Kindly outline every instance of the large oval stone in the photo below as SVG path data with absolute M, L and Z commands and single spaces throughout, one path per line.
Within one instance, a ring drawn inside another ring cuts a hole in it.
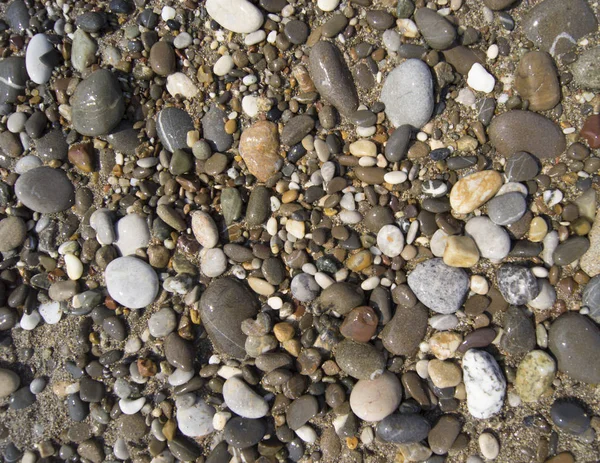
M 588 317 L 571 312 L 562 315 L 552 324 L 549 333 L 549 347 L 558 362 L 558 370 L 569 375 L 573 380 L 594 384 L 600 383 L 600 357 L 598 353 L 600 349 L 600 329 Z
M 267 121 L 259 121 L 254 124 L 243 132 L 240 140 L 239 151 L 250 173 L 254 175 L 260 182 L 265 182 L 274 174 L 275 174 L 280 166 L 282 159 L 279 155 L 279 137 L 277 127 L 274 123 Z
M 222 278 L 211 283 L 201 297 L 200 306 L 202 321 L 210 339 L 216 349 L 220 352 L 242 360 L 246 354 L 245 347 L 246 336 L 241 329 L 241 324 L 243 320 L 254 317 L 258 312 L 259 304 L 254 294 L 240 282 L 232 278 Z
M 523 98 L 529 101 L 529 109 L 533 111 L 541 111 L 551 109 L 559 103 L 560 99 L 560 85 L 554 63 L 550 55 L 544 52 L 532 51 L 524 55 L 521 59 L 517 68 L 515 79 L 515 88 Z
M 105 69 L 99 69 L 79 83 L 71 99 L 72 113 L 72 122 L 74 129 L 82 135 L 91 136 L 106 135 L 119 124 L 125 111 L 125 106 L 122 92 L 116 77 L 109 71 Z
M 314 45 L 310 53 L 309 66 L 310 74 L 316 88 L 322 97 L 336 108 L 342 115 L 347 116 L 351 115 L 358 107 L 358 94 L 352 76 L 340 50 L 332 42 L 326 41 L 321 41 Z
M 498 116 L 493 119 L 488 131 L 491 142 L 502 156 L 509 156 L 520 151 L 524 151 L 534 155 L 540 159 L 554 158 L 563 153 L 566 148 L 566 141 L 561 129 L 555 123 L 543 116 L 529 111 L 513 110 Z
M 250 33 L 259 29 L 263 22 L 263 16 L 260 10 L 247 0 L 207 0 L 205 5 L 208 15 L 223 27 L 231 31 L 239 33 Z
M 450 193 L 450 203 L 453 210 L 458 213 L 463 214 L 467 214 L 472 212 L 479 207 L 484 204 L 495 195 L 502 185 L 502 177 L 497 171 L 489 170 L 474 173 L 461 178 L 453 187 Z
M 453 44 L 456 37 L 456 30 L 452 24 L 445 18 L 432 9 L 426 8 L 419 8 L 414 15 L 415 21 L 419 30 L 423 36 L 427 44 L 434 49 L 441 50 L 448 48 Z
M 28 171 L 19 177 L 15 185 L 15 192 L 17 199 L 30 209 L 36 212 L 45 213 L 53 213 L 63 211 L 69 208 L 74 202 L 74 188 L 64 171 L 43 166 Z

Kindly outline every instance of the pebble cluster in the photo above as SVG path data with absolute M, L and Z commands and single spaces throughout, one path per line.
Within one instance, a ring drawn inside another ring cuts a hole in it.
M 597 0 L 108 0 L 100 2 L 11 0 L 0 4 L 0 446 L 6 463 L 55 461 L 160 463 L 295 462 L 594 462 L 600 459 L 600 217 L 597 210 L 600 181 L 600 8 Z

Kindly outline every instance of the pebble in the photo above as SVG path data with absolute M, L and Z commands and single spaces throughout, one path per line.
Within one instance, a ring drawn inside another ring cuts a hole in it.
M 497 458 L 499 454 L 500 450 L 499 443 L 497 439 L 492 433 L 488 432 L 484 432 L 479 436 L 478 441 L 479 446 L 482 456 L 488 460 L 493 460 Z
M 470 414 L 477 419 L 486 419 L 498 413 L 501 409 L 503 404 L 506 388 L 506 381 L 495 359 L 487 352 L 475 349 L 468 350 L 463 358 L 463 375 L 467 398 L 467 406 Z
M 512 264 L 504 264 L 497 272 L 498 288 L 507 302 L 513 305 L 523 305 L 537 297 L 540 291 L 537 280 L 530 270 L 523 266 Z
M 588 238 L 581 236 L 575 236 L 569 238 L 558 245 L 554 251 L 553 258 L 555 265 L 561 266 L 565 266 L 570 264 L 582 257 L 586 253 L 590 246 L 590 242 Z
M 586 140 L 590 148 L 595 149 L 600 148 L 600 115 L 596 114 L 590 116 L 586 119 L 584 124 L 580 132 L 580 136 Z
M 259 419 L 250 419 L 238 417 L 234 417 L 233 419 L 229 420 L 225 427 L 223 436 L 226 442 L 233 447 L 239 449 L 244 449 L 256 445 L 264 436 L 267 430 L 264 421 Z
M 71 54 L 71 61 L 73 68 L 82 73 L 92 66 L 96 61 L 96 53 L 98 50 L 98 44 L 89 34 L 81 29 L 77 29 L 73 35 Z
M 211 283 L 204 292 L 200 301 L 200 311 L 204 326 L 216 350 L 236 358 L 244 358 L 246 354 L 245 348 L 246 336 L 241 329 L 242 320 L 253 317 L 257 314 L 259 306 L 255 295 L 240 282 L 231 278 L 222 278 Z
M 176 71 L 176 56 L 171 45 L 165 41 L 161 40 L 152 45 L 150 50 L 149 63 L 153 71 L 160 76 L 166 77 Z
M 30 19 L 28 7 L 23 0 L 14 0 L 7 6 L 5 13 L 5 18 L 13 32 L 21 35 L 29 26 L 29 21 Z
M 128 256 L 115 259 L 108 265 L 105 271 L 105 279 L 108 292 L 115 301 L 131 309 L 137 309 L 145 307 L 152 303 L 157 296 L 159 287 L 157 275 L 153 269 L 145 262 L 137 258 Z
M 36 84 L 44 84 L 48 82 L 52 74 L 52 67 L 42 62 L 40 58 L 51 51 L 53 47 L 45 34 L 37 34 L 32 37 L 28 44 L 25 57 L 26 61 L 26 68 L 29 76 Z
M 219 233 L 216 224 L 210 215 L 203 211 L 194 211 L 191 215 L 191 227 L 194 235 L 199 244 L 208 249 L 213 248 L 219 243 Z
M 27 80 L 27 74 L 25 62 L 25 59 L 20 57 L 9 57 L 0 61 L 0 104 L 15 103 L 18 97 L 24 93 Z
M 535 327 L 533 322 L 521 307 L 514 306 L 510 306 L 504 315 L 504 332 L 500 344 L 501 348 L 510 354 L 516 356 L 525 354 L 532 350 L 536 344 Z
M 64 171 L 44 166 L 27 171 L 19 177 L 15 185 L 15 193 L 18 199 L 27 207 L 35 212 L 46 213 L 51 213 L 60 212 L 66 210 L 74 204 L 74 188 Z
M 408 125 L 419 129 L 428 122 L 432 114 L 434 105 L 433 92 L 433 83 L 430 70 L 423 61 L 416 59 L 408 59 L 391 71 L 385 80 L 382 89 L 380 99 L 385 105 L 385 111 L 388 118 L 395 127 Z
M 561 55 L 574 49 L 579 39 L 598 29 L 598 23 L 592 10 L 585 0 L 574 0 L 567 4 L 560 0 L 545 0 L 532 7 L 523 19 L 522 26 L 525 35 L 538 47 L 544 51 L 549 52 L 552 56 Z
M 384 255 L 393 258 L 400 255 L 404 247 L 404 236 L 398 227 L 390 224 L 391 225 L 385 225 L 381 227 L 377 235 L 377 245 Z M 0 226 L 1 228 L 1 221 Z
M 534 309 L 543 310 L 547 310 L 552 308 L 557 299 L 556 292 L 553 286 L 545 279 L 538 279 L 538 286 L 540 290 L 539 294 L 532 300 L 528 301 L 527 305 Z
M 397 410 L 402 398 L 402 386 L 399 379 L 392 373 L 385 371 L 382 375 L 372 380 L 359 380 L 353 387 L 350 397 L 350 405 L 353 412 L 360 419 L 370 422 L 378 422 Z
M 72 123 L 75 130 L 82 135 L 89 136 L 106 135 L 120 123 L 125 111 L 125 105 L 123 95 L 119 84 L 116 78 L 109 70 L 99 69 L 91 74 L 78 84 L 70 101 L 72 109 Z
M 574 79 L 578 86 L 583 88 L 595 90 L 600 89 L 600 73 L 596 64 L 600 58 L 600 46 L 599 46 L 582 51 L 577 60 L 571 67 L 571 71 Z
M 410 125 L 403 125 L 395 129 L 385 145 L 385 156 L 388 161 L 393 162 L 398 162 L 405 158 L 408 152 L 409 144 L 411 137 L 411 129 Z
M 116 231 L 114 244 L 119 250 L 122 256 L 134 255 L 138 249 L 146 248 L 150 242 L 150 231 L 147 222 L 143 216 L 135 214 L 129 214 L 119 220 L 116 224 Z
M 509 236 L 505 229 L 495 224 L 486 216 L 472 217 L 465 225 L 465 232 L 473 238 L 482 257 L 496 261 L 501 261 L 509 254 L 511 246 L 511 241 Z
M 224 28 L 237 33 L 251 33 L 257 31 L 262 25 L 264 20 L 261 11 L 255 6 L 247 0 L 207 0 L 205 7 L 209 16 Z
M 594 384 L 600 383 L 600 360 L 595 353 L 600 347 L 600 329 L 586 316 L 571 312 L 563 314 L 552 323 L 549 332 L 549 348 L 557 361 L 559 371 L 568 375 L 573 379 L 577 381 Z
M 166 87 L 168 92 L 173 96 L 181 95 L 185 98 L 189 99 L 193 98 L 198 94 L 199 90 L 190 78 L 183 73 L 179 72 L 171 74 L 167 77 Z
M 422 416 L 418 414 L 409 413 L 407 414 L 393 414 L 388 416 L 378 423 L 376 429 L 377 436 L 384 441 L 399 444 L 413 443 L 418 442 L 426 438 L 430 430 L 429 422 Z
M 0 397 L 3 398 L 7 397 L 14 393 L 19 388 L 20 382 L 20 377 L 14 372 L 10 370 L 4 369 L 0 369 Z
M 269 410 L 269 406 L 265 399 L 255 392 L 238 376 L 232 376 L 223 384 L 223 395 L 225 403 L 230 410 L 240 416 L 246 418 L 250 418 L 254 419 L 266 416 Z
M 382 374 L 385 369 L 385 366 L 383 354 L 372 345 L 368 343 L 361 343 L 353 341 L 349 339 L 345 339 L 336 345 L 335 356 L 336 362 L 345 373 L 357 379 L 374 379 Z
M 521 182 L 531 180 L 540 172 L 539 164 L 535 157 L 525 152 L 516 152 L 508 158 L 505 167 L 505 177 L 511 182 Z
M 555 377 L 556 369 L 556 365 L 554 360 L 550 355 L 543 351 L 539 350 L 531 350 L 522 360 L 517 369 L 515 383 L 516 390 L 523 402 L 537 402 L 551 387 Z
M 527 204 L 524 196 L 518 192 L 510 192 L 505 194 L 499 195 L 491 199 L 487 204 L 487 209 L 490 219 L 497 225 L 508 225 L 516 222 L 524 215 L 527 209 Z
M 215 105 L 212 105 L 209 111 L 204 116 L 202 119 L 202 128 L 204 137 L 214 151 L 221 152 L 227 151 L 231 146 L 233 142 L 233 136 L 225 131 L 225 125 L 224 121 L 227 117 L 226 113 L 221 109 Z
M 565 400 L 556 400 L 551 408 L 551 418 L 555 425 L 565 432 L 575 435 L 581 435 L 590 428 L 590 419 L 583 408 L 579 404 Z
M 417 304 L 413 307 L 406 307 L 398 306 L 394 315 L 390 322 L 388 322 L 381 333 L 381 337 L 384 347 L 393 354 L 407 356 L 415 353 L 425 336 L 427 329 L 428 310 L 421 304 Z
M 495 85 L 495 78 L 479 63 L 474 63 L 470 69 L 468 73 L 467 79 L 467 83 L 473 90 L 485 93 L 489 93 L 493 92 Z
M 493 197 L 502 185 L 502 177 L 498 172 L 490 170 L 478 172 L 465 176 L 455 183 L 450 193 L 450 203 L 453 210 L 461 214 L 467 214 L 472 212 Z
M 173 153 L 176 149 L 183 149 L 187 148 L 187 134 L 195 128 L 192 120 L 188 113 L 180 109 L 172 107 L 163 108 L 157 115 L 156 122 L 156 129 L 161 142 L 164 148 Z
M 516 72 L 514 85 L 516 89 L 523 98 L 529 102 L 529 109 L 532 111 L 542 111 L 551 109 L 559 103 L 561 94 L 559 81 L 553 61 L 550 55 L 544 52 L 533 51 L 525 54 L 519 62 Z
M 175 312 L 171 309 L 167 307 L 161 309 L 150 317 L 148 321 L 148 328 L 151 335 L 156 338 L 162 338 L 174 331 L 177 325 L 177 320 Z
M 0 252 L 7 252 L 19 247 L 26 239 L 27 228 L 25 222 L 20 218 L 12 216 L 8 216 L 0 221 Z
M 418 264 L 408 276 L 407 280 L 408 284 L 419 300 L 427 307 L 435 312 L 442 314 L 448 314 L 456 312 L 461 306 L 468 292 L 469 286 L 469 279 L 465 271 L 458 268 L 447 266 L 442 259 L 434 258 Z
M 368 306 L 360 306 L 351 310 L 345 318 L 340 328 L 340 333 L 345 337 L 358 342 L 367 342 L 372 338 L 376 331 L 378 323 L 378 317 L 374 310 Z
M 414 15 L 415 21 L 419 30 L 423 36 L 427 44 L 432 48 L 438 50 L 443 50 L 448 48 L 454 43 L 457 34 L 455 28 L 449 21 L 432 9 L 426 8 L 420 8 L 415 11 Z
M 465 236 L 448 236 L 446 240 L 446 244 L 443 255 L 443 260 L 446 265 L 453 267 L 471 268 L 478 263 L 480 255 L 476 243 L 471 237 Z
M 306 273 L 300 273 L 293 278 L 290 284 L 291 291 L 294 298 L 302 302 L 310 302 L 316 298 L 319 295 L 320 289 L 313 276 Z
M 207 435 L 214 431 L 212 422 L 215 411 L 213 407 L 209 405 L 202 399 L 192 396 L 192 404 L 185 407 L 177 406 L 177 421 L 178 427 L 182 434 L 189 437 L 202 437 Z
M 561 129 L 555 123 L 541 115 L 530 111 L 512 110 L 495 117 L 488 128 L 489 139 L 501 155 L 509 156 L 517 152 L 528 152 L 541 160 L 559 157 L 566 149 L 565 137 Z
M 596 323 L 600 323 L 600 276 L 597 275 L 590 279 L 590 281 L 586 285 L 583 291 L 582 296 L 582 305 L 589 309 L 589 315 Z
M 293 431 L 300 431 L 309 420 L 316 416 L 319 410 L 319 406 L 316 398 L 310 395 L 303 395 L 291 403 L 287 410 L 286 417 L 287 424 Z M 297 434 L 301 434 L 297 432 Z
M 348 117 L 358 109 L 358 94 L 351 74 L 341 52 L 332 42 L 326 41 L 320 41 L 312 47 L 309 57 L 309 65 L 310 75 L 315 86 L 321 97 L 331 104 L 343 115 Z
M 240 141 L 240 153 L 250 173 L 256 177 L 261 182 L 265 182 L 278 171 L 282 164 L 282 160 L 279 154 L 279 149 L 280 145 L 277 127 L 274 123 L 266 121 L 259 121 L 243 131 Z

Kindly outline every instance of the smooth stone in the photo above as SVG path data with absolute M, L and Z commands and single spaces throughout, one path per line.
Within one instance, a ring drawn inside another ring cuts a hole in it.
M 43 161 L 48 162 L 54 160 L 63 160 L 67 159 L 69 147 L 61 129 L 55 129 L 50 131 L 37 140 L 35 144 L 38 157 L 40 157 Z
M 251 33 L 256 31 L 262 26 L 264 19 L 260 10 L 250 2 L 246 0 L 207 0 L 205 4 L 206 10 L 210 17 L 218 23 L 224 28 L 237 33 Z
M 122 256 L 134 255 L 137 249 L 146 248 L 150 242 L 150 231 L 146 219 L 139 214 L 133 213 L 127 215 L 119 220 L 116 224 L 115 231 L 116 240 L 114 243 L 119 250 Z
M 596 275 L 586 285 L 583 291 L 582 296 L 582 305 L 589 308 L 589 315 L 596 323 L 600 323 L 600 276 Z
M 590 242 L 588 238 L 581 236 L 575 236 L 569 238 L 558 245 L 553 254 L 554 265 L 565 266 L 570 264 L 582 257 L 587 252 L 590 247 Z
M 71 99 L 72 115 L 72 123 L 75 130 L 82 135 L 94 137 L 107 134 L 119 124 L 125 112 L 124 98 L 119 84 L 115 76 L 109 71 L 105 69 L 98 69 L 78 84 Z
M 320 41 L 312 47 L 309 57 L 309 67 L 310 75 L 315 86 L 321 97 L 331 104 L 343 115 L 348 117 L 357 110 L 359 102 L 357 91 L 354 83 L 353 78 L 341 52 L 334 43 L 327 41 Z
M 499 261 L 505 258 L 509 254 L 511 246 L 511 241 L 507 232 L 501 227 L 495 224 L 486 216 L 472 217 L 465 225 L 465 232 L 473 238 L 482 257 L 493 260 Z
M 598 24 L 595 14 L 586 0 L 572 0 L 568 2 L 561 0 L 544 0 L 530 9 L 524 18 L 521 25 L 525 35 L 530 40 L 539 48 L 554 56 L 566 53 L 574 49 L 581 38 L 597 30 Z
M 372 338 L 376 331 L 378 323 L 378 317 L 374 310 L 368 306 L 360 306 L 351 310 L 345 318 L 340 328 L 340 333 L 345 337 L 358 342 L 367 342 Z
M 27 230 L 25 222 L 20 218 L 13 216 L 9 216 L 0 221 L 0 252 L 7 252 L 17 248 L 25 241 Z
M 225 403 L 230 410 L 241 417 L 254 419 L 266 416 L 269 410 L 269 406 L 266 400 L 258 394 L 239 376 L 233 376 L 226 380 L 223 386 L 223 396 Z
M 298 430 L 303 426 L 318 413 L 319 409 L 318 401 L 314 396 L 308 395 L 304 395 L 293 401 L 288 407 L 286 414 L 286 420 L 289 427 L 294 431 Z
M 381 334 L 383 345 L 388 351 L 394 355 L 408 356 L 414 354 L 425 337 L 427 330 L 428 312 L 424 305 L 418 303 L 412 308 L 397 306 L 396 311 L 391 321 L 386 324 Z
M 430 69 L 423 61 L 416 59 L 409 59 L 392 70 L 386 78 L 382 88 L 380 99 L 385 105 L 385 111 L 388 118 L 395 128 L 405 125 L 419 128 L 428 122 L 431 117 L 434 105 L 433 90 L 433 83 Z
M 458 213 L 463 214 L 468 214 L 484 204 L 495 195 L 502 185 L 502 177 L 498 172 L 490 170 L 485 170 L 465 176 L 455 183 L 450 193 L 450 203 L 453 210 Z
M 466 390 L 467 398 L 467 406 L 470 414 L 477 419 L 487 419 L 498 413 L 502 407 L 506 390 L 506 381 L 496 360 L 487 352 L 475 349 L 470 349 L 465 354 L 463 358 L 463 378 Z
M 19 159 L 16 164 L 14 169 L 17 174 L 21 175 L 28 171 L 42 166 L 43 162 L 37 157 L 32 155 L 28 155 Z
M 171 96 L 176 97 L 178 94 L 187 99 L 192 99 L 198 94 L 199 90 L 192 80 L 185 74 L 181 72 L 177 72 L 170 74 L 167 78 L 166 86 L 167 90 Z
M 82 73 L 96 62 L 96 53 L 98 49 L 98 44 L 88 33 L 80 29 L 77 29 L 73 36 L 71 55 L 71 61 L 73 68 Z
M 330 311 L 340 315 L 346 315 L 353 309 L 361 305 L 364 301 L 364 293 L 360 286 L 345 282 L 336 282 L 324 289 L 321 293 L 318 299 L 317 304 L 319 308 L 322 312 Z
M 137 258 L 128 256 L 118 258 L 110 262 L 105 271 L 105 278 L 107 290 L 112 298 L 119 303 L 130 309 L 137 309 L 145 307 L 151 304 L 157 296 L 159 287 L 158 277 L 152 267 L 143 261 Z
M 5 11 L 5 18 L 8 24 L 14 33 L 21 34 L 28 28 L 30 19 L 28 7 L 23 0 L 13 0 L 8 6 Z
M 488 217 L 497 225 L 509 225 L 519 220 L 525 213 L 527 209 L 527 204 L 524 196 L 518 192 L 510 192 L 505 194 L 499 195 L 491 199 L 487 204 Z
M 176 57 L 172 46 L 167 42 L 162 40 L 155 43 L 150 50 L 149 61 L 153 71 L 157 74 L 164 77 L 173 73 L 176 69 Z
M 520 60 L 516 70 L 515 76 L 514 87 L 524 100 L 529 101 L 529 110 L 534 111 L 542 111 L 551 109 L 557 105 L 560 101 L 561 94 L 560 85 L 554 63 L 550 55 L 544 52 L 533 51 L 525 54 Z
M 204 326 L 216 350 L 236 358 L 243 359 L 246 355 L 245 348 L 246 336 L 241 329 L 241 324 L 245 319 L 254 317 L 258 313 L 259 305 L 255 295 L 243 283 L 231 278 L 222 278 L 212 282 L 204 292 L 200 301 L 200 310 Z
M 566 149 L 565 137 L 560 127 L 552 121 L 541 115 L 530 111 L 511 110 L 494 118 L 489 127 L 488 132 L 491 143 L 501 155 L 507 157 L 515 153 L 523 151 L 531 154 L 540 159 L 547 159 L 559 157 Z
M 156 124 L 157 133 L 164 148 L 173 153 L 176 149 L 184 149 L 188 148 L 187 143 L 187 133 L 194 130 L 194 125 L 190 116 L 186 111 L 172 107 L 168 107 L 161 110 L 157 115 Z
M 300 273 L 293 278 L 290 284 L 291 291 L 294 298 L 302 302 L 311 302 L 318 296 L 321 288 L 320 287 L 313 276 L 306 273 Z
M 539 350 L 532 350 L 522 360 L 517 369 L 515 383 L 515 387 L 518 394 L 522 401 L 527 402 L 537 402 L 551 387 L 555 377 L 556 369 L 556 365 L 554 360 L 550 355 L 543 351 Z
M 181 438 L 177 436 L 171 440 L 167 440 L 167 444 L 170 454 L 178 460 L 181 461 L 194 461 L 202 455 L 195 443 L 191 443 L 189 440 Z M 167 459 L 170 455 L 167 452 L 166 457 Z M 159 457 L 158 462 L 163 463 Z
M 480 256 L 479 251 L 475 242 L 470 236 L 448 236 L 446 239 L 446 244 L 443 255 L 443 260 L 445 264 L 452 267 L 469 268 L 477 264 Z
M 349 339 L 345 339 L 338 344 L 335 349 L 335 359 L 340 368 L 347 374 L 357 379 L 374 379 L 382 374 L 385 369 L 385 364 L 383 354 L 372 345 L 368 343 L 361 343 L 353 341 Z
M 202 437 L 214 432 L 213 423 L 213 417 L 215 413 L 215 409 L 203 400 L 199 398 L 194 397 L 194 401 L 191 406 L 183 408 L 177 406 L 177 421 L 178 427 L 182 434 L 189 437 Z
M 215 105 L 212 105 L 209 111 L 204 116 L 202 119 L 202 126 L 204 138 L 210 145 L 213 150 L 219 152 L 225 152 L 233 145 L 233 136 L 225 131 L 225 120 L 227 120 L 227 113 Z
M 458 436 L 461 429 L 461 423 L 457 418 L 451 415 L 442 415 L 430 431 L 428 435 L 428 442 L 431 449 L 436 455 L 443 455 L 447 453 Z
M 470 48 L 461 45 L 445 50 L 442 52 L 446 61 L 454 67 L 458 73 L 466 77 L 469 73 L 475 63 L 485 64 L 485 61 L 474 51 Z
M 521 151 L 522 152 L 517 152 L 508 157 L 504 168 L 506 177 L 509 182 L 521 182 L 531 180 L 535 178 L 540 170 L 539 164 L 536 158 L 528 153 Z
M 10 57 L 0 61 L 0 105 L 3 105 L 7 103 L 15 103 L 20 95 L 24 94 L 28 77 L 26 69 L 25 59 L 20 57 Z
M 123 121 L 105 137 L 106 139 L 112 146 L 114 150 L 130 156 L 135 156 L 137 147 L 141 144 L 138 138 L 139 130 L 133 128 L 133 125 L 127 121 Z
M 385 156 L 388 161 L 393 162 L 398 162 L 405 158 L 408 152 L 409 142 L 410 142 L 412 129 L 409 125 L 403 125 L 394 130 L 394 131 L 387 141 L 385 147 Z
M 511 305 L 504 315 L 504 325 L 503 323 L 504 332 L 500 344 L 501 348 L 510 354 L 515 356 L 525 354 L 532 350 L 536 344 L 535 327 L 532 320 L 521 307 Z
M 20 382 L 20 377 L 14 372 L 10 370 L 0 368 L 0 398 L 4 398 L 9 396 L 15 392 L 19 388 Z
M 377 239 L 377 243 L 378 247 L 382 252 L 385 255 L 392 258 L 399 256 L 404 248 L 404 236 L 398 227 L 390 224 L 391 225 L 385 225 L 378 230 Z
M 223 436 L 226 442 L 234 448 L 241 449 L 251 447 L 260 442 L 267 432 L 266 426 L 263 420 L 259 419 L 251 419 L 239 417 L 235 417 L 228 421 L 224 429 Z
M 267 188 L 263 186 L 256 186 L 251 193 L 247 205 L 245 218 L 248 225 L 255 226 L 263 224 L 270 216 L 270 198 L 271 194 Z
M 386 370 L 382 375 L 372 380 L 359 380 L 354 386 L 351 393 L 349 402 L 353 413 L 360 419 L 370 422 L 378 422 L 397 410 L 402 398 L 402 386 L 397 376 Z
M 574 380 L 594 384 L 600 383 L 600 357 L 596 354 L 600 348 L 600 329 L 588 317 L 572 312 L 567 312 L 555 320 L 550 327 L 548 347 L 558 362 L 558 370 L 568 375 Z
M 600 148 L 600 114 L 593 114 L 588 117 L 585 121 L 581 130 L 579 134 L 581 138 L 585 139 L 590 148 L 595 149 Z
M 313 118 L 307 115 L 299 115 L 291 118 L 285 125 L 281 135 L 281 142 L 285 145 L 292 146 L 301 142 L 303 138 L 311 132 L 315 126 L 315 122 Z M 270 136 L 271 140 L 274 136 L 271 132 Z
M 156 338 L 162 338 L 173 332 L 177 325 L 177 318 L 175 313 L 172 309 L 165 307 L 152 315 L 148 321 L 148 327 L 151 335 Z
M 45 34 L 37 34 L 31 38 L 27 47 L 25 56 L 27 73 L 31 79 L 38 84 L 44 84 L 48 82 L 52 74 L 52 67 L 47 65 L 39 59 L 54 48 Z
M 379 185 L 384 183 L 385 179 L 385 175 L 387 172 L 385 169 L 377 167 L 357 167 L 353 169 L 357 178 L 361 181 L 371 185 Z
M 426 438 L 429 433 L 431 427 L 426 418 L 418 414 L 409 413 L 407 414 L 393 414 L 386 417 L 381 422 L 377 424 L 376 431 L 377 436 L 384 441 L 398 444 L 413 443 L 418 442 Z
M 516 0 L 484 0 L 484 4 L 489 8 L 495 11 L 506 9 L 516 2 Z
M 538 279 L 538 285 L 540 289 L 538 296 L 528 302 L 527 305 L 531 308 L 541 310 L 547 310 L 552 308 L 557 298 L 556 292 L 553 286 L 545 279 Z
M 282 163 L 282 159 L 279 154 L 279 137 L 276 124 L 266 121 L 259 121 L 243 131 L 240 140 L 239 151 L 250 173 L 256 177 L 259 182 L 265 182 L 278 171 Z
M 590 428 L 590 419 L 587 415 L 583 407 L 577 403 L 559 399 L 554 402 L 551 408 L 551 417 L 554 424 L 562 430 L 570 434 L 577 435 L 581 435 Z
M 443 50 L 448 48 L 454 43 L 457 34 L 454 26 L 449 21 L 432 9 L 426 8 L 420 8 L 415 11 L 414 16 L 416 24 L 427 44 L 432 48 L 438 50 Z
M 182 338 L 176 333 L 172 332 L 165 338 L 163 346 L 166 359 L 173 366 L 185 372 L 189 371 L 193 371 L 193 362 L 195 354 L 191 344 Z
M 36 212 L 45 213 L 51 213 L 60 212 L 68 209 L 74 204 L 74 188 L 64 171 L 43 166 L 28 171 L 19 177 L 15 184 L 15 192 L 17 199 L 30 209 Z
M 509 304 L 516 305 L 523 305 L 537 297 L 540 291 L 537 280 L 531 271 L 527 268 L 523 266 L 512 264 L 504 264 L 497 272 L 497 276 L 498 288 L 504 298 Z
M 194 235 L 199 244 L 205 248 L 213 248 L 219 243 L 219 232 L 214 220 L 207 212 L 201 211 L 194 211 L 191 215 L 191 227 Z
M 239 191 L 235 188 L 226 188 L 222 190 L 220 199 L 222 212 L 226 225 L 230 225 L 237 220 L 241 218 L 243 203 Z
M 600 71 L 598 68 L 597 64 L 600 60 L 600 45 L 582 52 L 575 63 L 571 67 L 571 71 L 576 84 L 581 87 L 594 90 L 600 89 Z
M 448 266 L 439 258 L 434 258 L 418 264 L 408 276 L 407 281 L 410 288 L 424 305 L 435 312 L 442 314 L 448 314 L 456 312 L 461 306 L 469 290 L 469 278 L 463 269 Z

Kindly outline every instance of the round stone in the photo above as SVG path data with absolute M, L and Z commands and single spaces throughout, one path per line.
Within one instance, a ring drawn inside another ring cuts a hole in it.
M 137 309 L 145 307 L 152 303 L 158 293 L 159 285 L 157 275 L 150 265 L 139 259 L 134 257 L 122 257 L 114 260 L 108 265 L 105 271 L 105 278 L 107 290 L 112 298 L 117 302 L 130 309 Z
M 28 208 L 36 212 L 45 213 L 52 213 L 64 211 L 73 205 L 74 201 L 74 188 L 64 171 L 44 166 L 27 171 L 19 177 L 15 185 L 15 193 L 18 199 Z
M 26 224 L 21 218 L 10 216 L 0 221 L 0 252 L 7 252 L 20 246 L 25 241 L 27 230 Z
M 430 425 L 426 418 L 421 415 L 412 413 L 405 414 L 392 414 L 383 419 L 377 426 L 376 431 L 378 437 L 384 441 L 399 444 L 416 443 L 426 438 L 430 430 Z
M 350 405 L 355 415 L 363 420 L 371 422 L 379 421 L 397 410 L 402 398 L 402 386 L 399 379 L 392 372 L 386 371 L 376 379 L 370 380 L 359 380 L 353 387 L 350 397 Z
M 379 231 L 377 235 L 377 243 L 379 248 L 383 253 L 385 255 L 392 258 L 400 255 L 404 247 L 404 236 L 399 228 L 394 225 L 384 225 Z
M 214 408 L 199 398 L 192 397 L 194 401 L 191 406 L 183 407 L 177 407 L 177 421 L 178 427 L 182 434 L 189 437 L 200 437 L 205 436 L 214 431 L 212 422 L 215 412 Z
M 302 302 L 309 302 L 315 299 L 319 294 L 321 288 L 316 282 L 314 277 L 312 275 L 305 273 L 300 273 L 293 278 L 290 285 L 293 297 Z

